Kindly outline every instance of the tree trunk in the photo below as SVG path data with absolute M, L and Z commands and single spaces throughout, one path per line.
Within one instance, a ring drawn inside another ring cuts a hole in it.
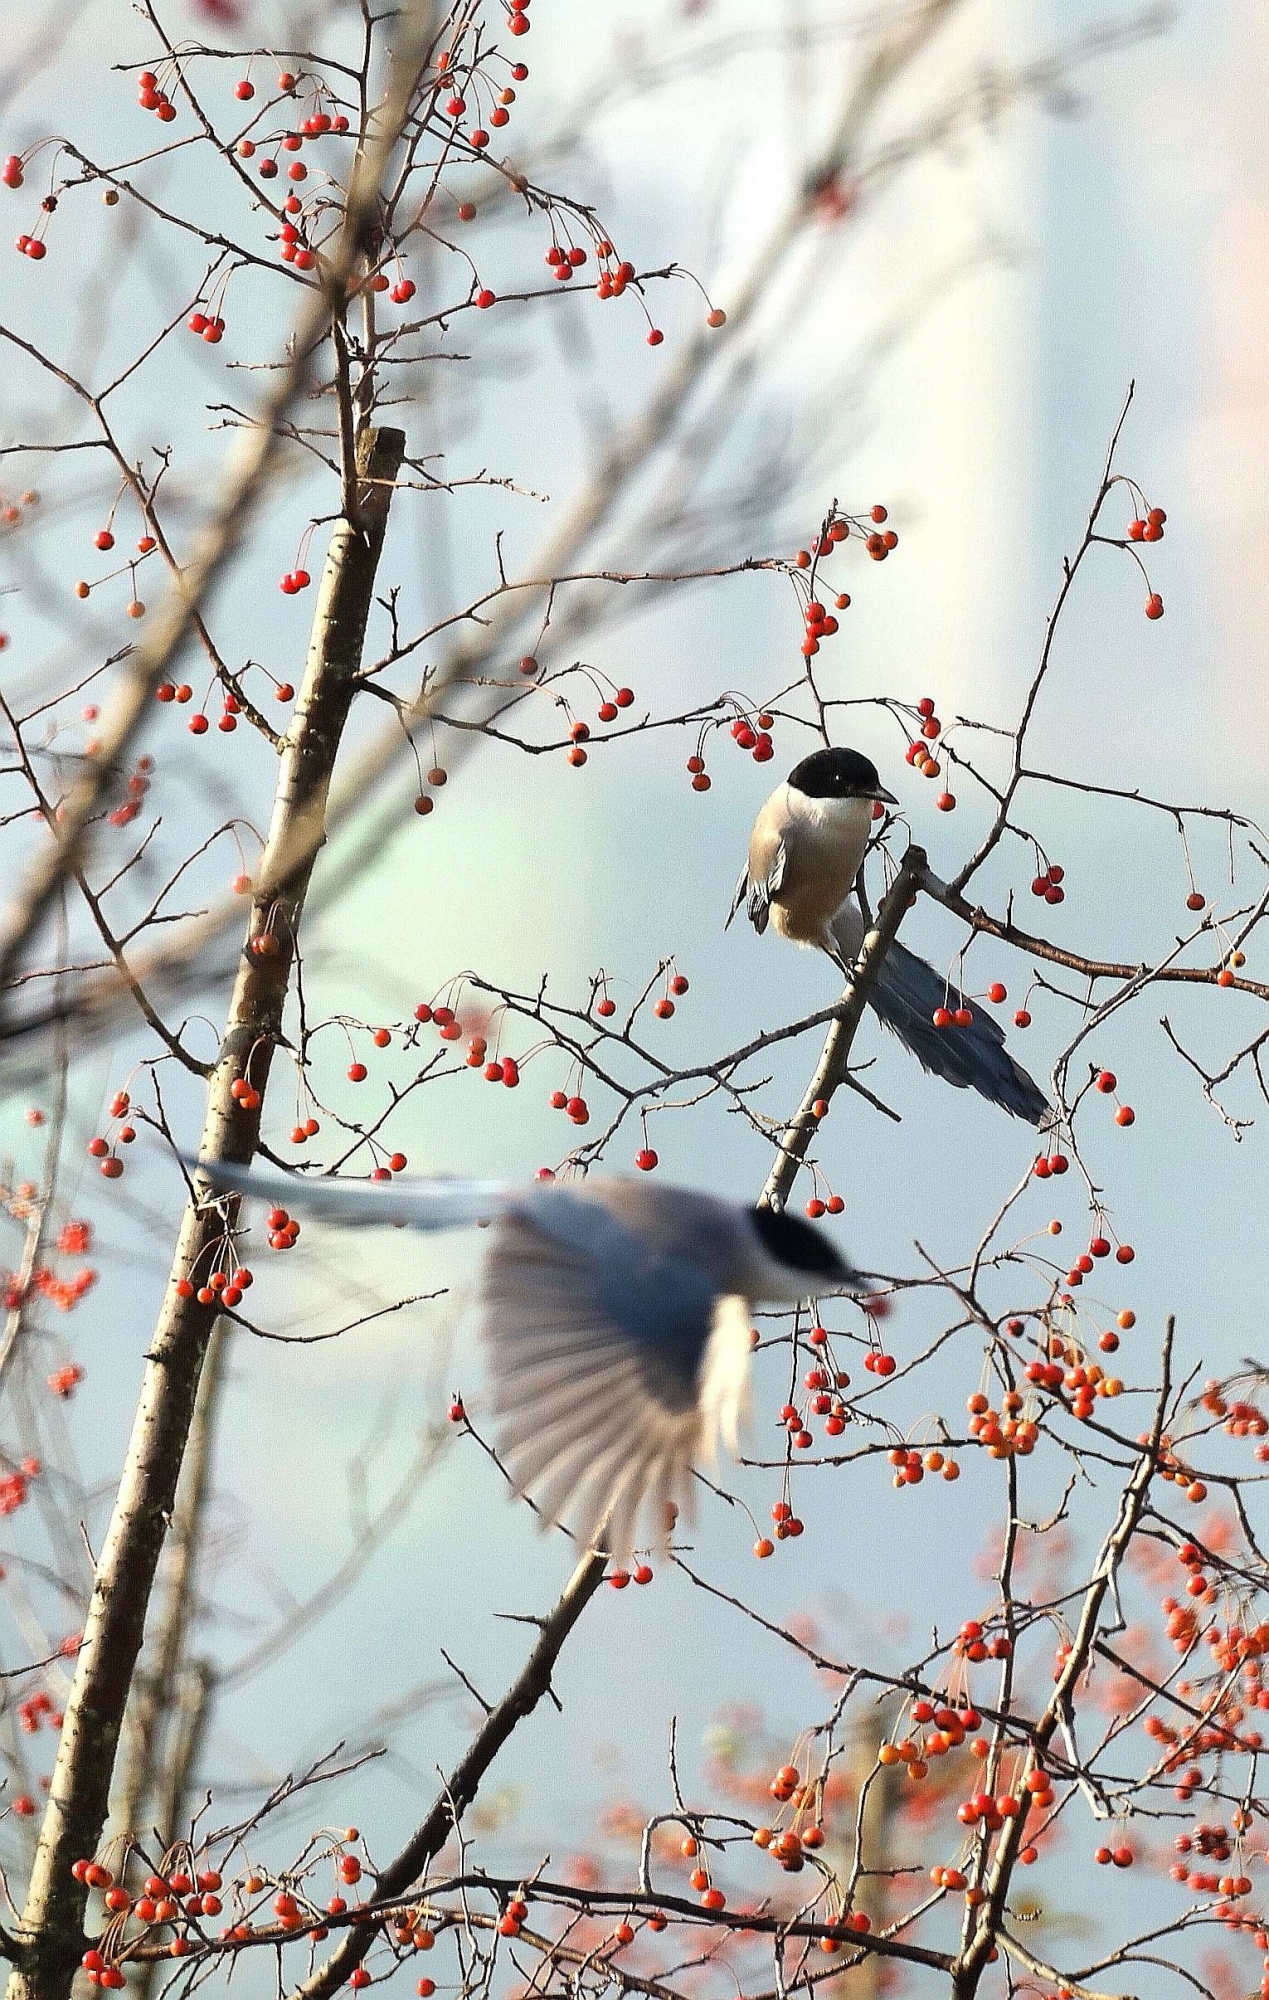
M 221 1209 L 189 1201 L 181 1223 L 165 1299 L 152 1337 L 133 1432 L 99 1562 L 18 1939 L 23 1955 L 9 1982 L 8 2000 L 66 2000 L 82 1950 L 85 1891 L 71 1876 L 72 1863 L 95 1852 L 107 1814 L 113 1767 L 143 1638 L 156 1569 L 172 1513 L 216 1308 L 177 1295 L 176 1281 L 188 1273 L 208 1273 L 226 1225 Z M 401 431 L 366 430 L 358 443 L 357 522 L 341 519 L 333 533 L 322 579 L 298 708 L 283 744 L 272 819 L 219 1057 L 210 1079 L 201 1155 L 247 1163 L 257 1146 L 261 1110 L 244 1108 L 229 1088 L 250 1061 L 252 1082 L 262 1097 L 286 1004 L 294 939 L 324 825 L 331 775 L 353 695 L 391 497 L 406 443 Z M 251 947 L 267 931 L 277 942 L 267 955 Z

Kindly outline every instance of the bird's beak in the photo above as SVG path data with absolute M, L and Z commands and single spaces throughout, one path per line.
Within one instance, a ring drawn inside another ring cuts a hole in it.
M 875 792 L 870 796 L 876 800 L 895 807 L 899 802 L 893 794 L 883 787 L 879 786 Z

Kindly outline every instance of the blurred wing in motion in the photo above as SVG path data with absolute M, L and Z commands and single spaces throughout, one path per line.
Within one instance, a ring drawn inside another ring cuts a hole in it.
M 332 1223 L 444 1229 L 497 1219 L 484 1256 L 483 1322 L 502 1455 L 518 1490 L 531 1494 L 547 1525 L 561 1515 L 583 1542 L 602 1540 L 615 1559 L 628 1560 L 642 1503 L 651 1495 L 659 1506 L 653 1534 L 663 1535 L 667 1500 L 691 1507 L 691 1462 L 722 1433 L 734 1448 L 749 1378 L 749 1319 L 741 1300 L 724 1297 L 687 1247 L 698 1197 L 634 1187 L 635 1214 L 660 1223 L 667 1251 L 610 1211 L 619 1183 L 593 1182 L 584 1193 L 556 1185 L 515 1186 L 495 1181 L 405 1179 L 382 1183 L 300 1175 L 215 1161 L 197 1164 L 215 1188 L 310 1212 Z
M 600 1205 L 557 1189 L 502 1215 L 486 1260 L 484 1327 L 507 1467 L 520 1490 L 530 1492 L 548 1522 L 561 1515 L 583 1542 L 601 1541 L 617 1561 L 628 1561 L 645 1499 L 655 1502 L 654 1537 L 664 1537 L 667 1501 L 691 1506 L 690 1465 L 719 1429 L 734 1443 L 749 1379 L 749 1318 L 740 1300 L 720 1299 L 701 1268 L 678 1257 L 664 1257 Z

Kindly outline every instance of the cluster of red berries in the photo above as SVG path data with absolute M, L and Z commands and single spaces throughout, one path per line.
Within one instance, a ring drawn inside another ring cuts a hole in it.
M 1217 973 L 1217 985 L 1227 988 L 1233 985 L 1235 974 L 1245 963 L 1245 955 L 1241 950 L 1235 949 L 1229 953 L 1226 962 Z
M 175 703 L 182 705 L 187 704 L 192 698 L 192 687 L 188 684 L 175 684 L 168 682 L 160 682 L 155 688 L 155 699 L 162 704 Z
M 1164 538 L 1164 527 L 1167 517 L 1163 509 L 1155 507 L 1148 510 L 1144 517 L 1138 517 L 1131 521 L 1128 528 L 1128 539 L 1134 542 L 1156 542 Z
M 884 561 L 898 544 L 898 535 L 890 529 L 880 532 L 881 525 L 889 518 L 886 506 L 878 504 L 871 508 L 869 517 L 874 524 L 874 530 L 866 530 L 861 522 L 843 515 L 834 516 L 809 548 L 798 549 L 793 559 L 796 569 L 809 569 L 815 560 L 823 560 L 832 554 L 835 548 L 849 538 L 852 527 L 863 537 L 865 549 L 874 561 Z M 851 600 L 847 596 L 836 600 L 836 609 L 847 609 Z
M 565 1112 L 569 1120 L 574 1126 L 582 1127 L 589 1123 L 589 1107 L 584 1097 L 576 1093 L 571 1094 L 561 1089 L 556 1089 L 551 1094 L 548 1101 L 551 1109 Z
M 305 568 L 298 568 L 281 576 L 279 587 L 283 594 L 294 595 L 308 588 L 311 583 L 311 575 Z
M 34 490 L 27 490 L 15 500 L 6 499 L 0 494 L 0 527 L 15 528 L 23 522 L 23 510 L 35 507 L 39 502 L 39 494 Z M 9 644 L 8 635 L 3 633 L 0 637 L 0 651 Z
M 489 116 L 490 125 L 500 130 L 510 122 L 510 107 L 517 101 L 514 87 L 506 86 L 494 93 L 494 100 Z M 468 107 L 466 101 L 457 89 L 444 106 L 445 114 L 456 123 L 466 115 Z M 490 133 L 478 123 L 466 134 L 467 142 L 477 153 L 483 151 L 490 142 Z M 528 74 L 526 65 L 518 64 L 512 67 L 512 75 L 522 81 Z M 476 72 L 472 71 L 472 82 L 476 82 Z M 583 252 L 578 261 L 585 261 Z
M 816 1820 L 800 1830 L 790 1828 L 780 1832 L 769 1826 L 756 1827 L 752 1836 L 753 1845 L 768 1853 L 790 1872 L 801 1872 L 804 1851 L 813 1851 L 823 1846 L 826 1838 L 824 1827 Z M 768 1786 L 769 1796 L 778 1803 L 791 1805 L 796 1815 L 817 1808 L 821 1787 L 809 1780 L 805 1782 L 797 1765 L 790 1762 L 777 1769 Z M 688 1854 L 688 1844 L 685 1840 L 682 1851 Z
M 619 1590 L 624 1589 L 633 1581 L 636 1585 L 645 1586 L 653 1580 L 654 1572 L 646 1562 L 639 1562 L 631 1572 L 621 1568 L 615 1568 L 606 1579 L 612 1589 Z
M 1165 1482 L 1173 1483 L 1182 1488 L 1187 1499 L 1193 1504 L 1200 1504 L 1208 1498 L 1207 1485 L 1193 1473 L 1174 1452 L 1172 1438 L 1166 1434 L 1159 1439 L 1157 1472 L 1156 1476 Z M 1140 1437 L 1139 1442 L 1143 1443 L 1147 1441 L 1145 1437 Z
M 1095 1076 L 1095 1086 L 1098 1092 L 1104 1095 L 1116 1096 L 1115 1123 L 1122 1127 L 1130 1127 L 1135 1121 L 1135 1113 L 1131 1106 L 1120 1102 L 1117 1097 L 1117 1076 L 1108 1070 L 1102 1070 Z
M 771 733 L 774 726 L 774 718 L 767 711 L 756 711 L 752 723 L 742 715 L 731 724 L 731 734 L 739 749 L 752 755 L 754 762 L 761 763 L 769 762 L 775 753 Z
M 26 1456 L 15 1471 L 0 1476 L 0 1517 L 8 1517 L 25 1504 L 29 1496 L 30 1482 L 39 1476 L 42 1469 L 40 1460 L 32 1456 Z
M 138 80 L 138 103 L 141 108 L 156 115 L 163 122 L 172 122 L 176 116 L 175 106 L 165 91 L 160 88 L 157 75 L 148 69 L 139 73 Z
M 154 759 L 148 754 L 143 754 L 138 758 L 135 770 L 128 777 L 125 784 L 126 797 L 110 810 L 106 817 L 112 827 L 120 828 L 127 825 L 139 815 L 142 803 L 150 788 Z
M 521 1080 L 518 1062 L 512 1057 L 488 1058 L 488 1044 L 484 1035 L 476 1034 L 469 1039 L 466 1057 L 467 1067 L 481 1068 L 485 1081 L 516 1088 Z M 452 1042 L 460 1040 L 464 1029 L 461 1021 L 452 1008 L 421 1003 L 414 1011 L 414 1019 L 421 1024 L 436 1024 L 441 1041 Z M 377 1047 L 386 1046 L 390 1038 L 389 1031 L 382 1028 L 375 1031 L 374 1040 Z M 361 1081 L 366 1073 L 363 1065 L 355 1064 L 348 1070 L 351 1080 Z M 360 1073 L 353 1076 L 354 1069 Z
M 1132 1867 L 1135 1857 L 1134 1850 L 1126 1844 L 1120 1844 L 1113 1847 L 1103 1844 L 1094 1849 L 1094 1861 L 1099 1865 L 1107 1866 L 1112 1865 L 1117 1868 L 1124 1869 Z
M 113 549 L 116 538 L 108 525 L 97 531 L 93 538 L 94 547 L 103 553 Z M 144 602 L 134 596 L 126 606 L 127 617 L 137 620 L 145 616 L 146 608 Z M 155 538 L 147 532 L 138 539 L 137 549 L 143 559 L 158 546 Z M 93 586 L 81 578 L 74 583 L 73 592 L 77 599 L 84 600 L 90 596 Z M 122 573 L 120 568 L 97 580 L 99 585 Z M 129 560 L 126 566 L 135 577 L 135 564 Z M 145 760 L 140 760 L 141 768 L 149 768 Z M 90 716 L 95 719 L 97 711 L 94 706 Z M 85 711 L 85 719 L 89 718 L 89 711 Z
M 1011 1657 L 1014 1647 L 1008 1635 L 1002 1632 L 988 1636 L 981 1620 L 970 1619 L 963 1622 L 953 1642 L 953 1654 L 974 1664 L 981 1663 L 989 1658 L 999 1660 Z
M 68 1278 L 61 1278 L 47 1266 L 39 1266 L 32 1272 L 30 1286 L 60 1311 L 70 1311 L 81 1301 L 96 1282 L 98 1273 L 91 1267 L 83 1266 Z M 6 1310 L 21 1302 L 20 1296 L 12 1301 L 6 1293 L 5 1302 Z M 79 1229 L 87 1225 L 77 1225 Z
M 626 709 L 633 705 L 635 698 L 633 690 L 625 686 L 614 688 L 610 699 L 606 698 L 600 703 L 597 713 L 599 721 L 605 724 L 609 724 L 617 720 L 619 710 Z
M 260 1109 L 262 1102 L 262 1095 L 245 1074 L 233 1077 L 230 1086 L 230 1095 L 243 1110 L 252 1111 Z
M 86 1371 L 79 1363 L 69 1363 L 51 1372 L 46 1379 L 48 1388 L 62 1400 L 69 1400 L 80 1382 L 85 1379 Z
M 23 232 L 15 240 L 15 246 L 18 251 L 34 261 L 41 261 L 47 255 L 47 245 L 43 239 Z
M 426 774 L 426 783 L 434 791 L 442 790 L 447 781 L 448 774 L 444 767 L 435 764 Z M 427 816 L 433 810 L 435 801 L 429 793 L 422 793 L 415 799 L 414 806 L 415 813 L 420 816 Z
M 825 1215 L 836 1216 L 844 1212 L 845 1204 L 843 1198 L 831 1192 L 826 1198 L 816 1194 L 809 1198 L 805 1205 L 805 1212 L 812 1221 L 822 1219 Z
M 176 1280 L 175 1289 L 179 1298 L 196 1297 L 198 1303 L 206 1307 L 218 1302 L 230 1310 L 240 1303 L 244 1292 L 254 1283 L 253 1273 L 248 1267 L 235 1264 L 232 1269 L 215 1268 L 197 1289 L 189 1275 Z M 290 1247 L 280 1244 L 273 1247 Z
M 963 1825 L 977 1827 L 989 1833 L 999 1831 L 1006 1821 L 1021 1816 L 1024 1810 L 1025 1800 L 1012 1792 L 994 1796 L 980 1789 L 959 1805 L 957 1816 Z
M 1263 1437 L 1269 1434 L 1269 1420 L 1255 1403 L 1240 1399 L 1228 1400 L 1220 1382 L 1210 1379 L 1205 1385 L 1200 1405 L 1208 1414 L 1223 1420 L 1223 1428 L 1227 1435 L 1234 1437 Z
M 279 1251 L 287 1251 L 293 1247 L 301 1231 L 301 1225 L 285 1208 L 278 1206 L 270 1210 L 267 1218 L 268 1232 L 267 1242 L 270 1248 Z
M 804 1522 L 794 1512 L 788 1501 L 780 1501 L 773 1504 L 771 1510 L 774 1539 L 778 1541 L 800 1537 L 804 1531 Z M 759 1559 L 765 1559 L 774 1553 L 774 1542 L 769 1537 L 760 1537 L 754 1544 L 753 1553 Z
M 726 1899 L 724 1893 L 712 1883 L 708 1869 L 699 1862 L 691 1871 L 688 1878 L 689 1887 L 700 1896 L 701 1907 L 711 1910 L 719 1910 L 725 1907 Z M 692 1836 L 687 1836 L 681 1844 L 681 1852 L 689 1859 L 698 1852 L 698 1844 Z
M 147 1875 L 140 1895 L 133 1897 L 109 1867 L 95 1860 L 77 1860 L 70 1869 L 74 1878 L 88 1888 L 100 1890 L 111 1918 L 97 1945 L 86 1950 L 80 1962 L 91 1985 L 117 1990 L 127 1983 L 116 1954 L 124 1942 L 124 1929 L 130 1917 L 147 1930 L 152 1926 L 177 1924 L 182 1917 L 196 1919 L 219 1915 L 224 1906 L 218 1893 L 223 1881 L 218 1870 L 206 1869 L 194 1874 L 191 1866 L 165 1867 L 165 1872 Z M 186 1932 L 178 1931 L 167 1947 L 170 1957 L 184 1957 L 194 1948 Z
M 1227 1864 L 1231 1859 L 1233 1851 L 1230 1832 L 1222 1823 L 1199 1823 L 1190 1832 L 1176 1835 L 1173 1847 L 1179 1856 L 1197 1855 L 1200 1859 L 1213 1861 L 1220 1865 Z M 1201 1878 L 1191 1870 L 1191 1865 L 1174 1865 L 1171 1871 L 1173 1878 L 1201 1892 L 1238 1896 L 1250 1893 L 1252 1884 L 1244 1874 L 1234 1877 L 1202 1874 Z M 1245 1815 L 1239 1812 L 1234 1815 L 1236 1820 L 1245 1821 Z
M 689 989 L 689 980 L 680 973 L 675 973 L 668 977 L 666 991 L 653 1003 L 652 1010 L 655 1017 L 660 1020 L 667 1020 L 673 1017 L 676 1011 L 674 1000 L 683 996 Z
M 954 1008 L 950 1008 L 945 1005 L 936 1008 L 931 1015 L 932 1024 L 938 1029 L 945 1030 L 954 1026 L 958 1028 L 969 1028 L 973 1023 L 974 1017 L 971 1009 L 965 1004 L 962 997 L 961 1004 Z
M 934 697 L 924 696 L 917 702 L 917 714 L 921 724 L 920 732 L 909 740 L 904 760 L 928 781 L 941 775 L 941 766 L 932 748 L 942 733 L 943 725 L 937 714 Z M 936 798 L 936 808 L 946 812 L 955 809 L 956 799 L 949 791 L 943 791 Z M 881 817 L 880 813 L 874 806 L 874 817 Z
M 771 731 L 774 726 L 774 718 L 764 710 L 755 713 L 752 723 L 743 716 L 737 717 L 731 725 L 730 733 L 738 748 L 750 754 L 755 762 L 762 764 L 771 760 L 775 754 Z M 699 792 L 707 792 L 712 784 L 701 748 L 686 760 L 686 768 L 691 778 L 692 790 Z
M 754 1830 L 752 1837 L 753 1844 L 770 1854 L 787 1873 L 801 1872 L 805 1864 L 805 1853 L 822 1847 L 826 1838 L 824 1828 L 816 1821 L 799 1829 L 790 1827 L 778 1831 L 770 1827 L 760 1826 Z M 773 1786 L 773 1796 L 793 1796 L 776 1793 Z M 782 1767 L 787 1771 L 795 1766 Z
M 567 282 L 576 270 L 582 267 L 587 261 L 587 251 L 582 246 L 572 245 L 565 247 L 554 241 L 545 255 L 545 262 L 552 270 L 557 281 Z M 634 276 L 634 266 L 623 264 L 620 268 L 628 280 Z
M 17 155 L 11 155 L 6 157 L 0 172 L 0 179 L 7 188 L 14 189 L 20 188 L 24 182 L 23 159 Z
M 223 736 L 231 736 L 238 727 L 238 717 L 243 711 L 237 695 L 226 691 L 224 704 L 216 721 L 216 727 Z M 212 725 L 205 710 L 197 707 L 186 725 L 191 736 L 205 736 Z M 180 687 L 174 690 L 174 700 L 180 700 Z
M 1065 892 L 1062 886 L 1065 870 L 1060 864 L 1050 864 L 1033 878 L 1031 885 L 1031 893 L 1038 898 L 1042 898 L 1051 905 L 1057 905 L 1065 900 Z
M 277 151 L 261 156 L 257 171 L 263 180 L 275 179 L 280 171 L 279 150 L 293 156 L 299 153 L 306 139 L 311 142 L 331 132 L 342 134 L 349 130 L 348 118 L 342 113 L 331 115 L 319 110 L 305 119 L 300 126 L 282 135 Z M 287 178 L 297 184 L 307 179 L 309 170 L 302 160 L 292 157 L 287 167 Z M 253 159 L 258 151 L 257 142 L 246 136 L 237 142 L 234 150 L 238 158 L 245 160 Z M 295 86 L 290 72 L 282 72 L 279 78 L 279 88 L 287 92 Z M 315 260 L 311 252 L 306 250 L 303 254 L 309 260 L 299 268 L 310 268 Z M 300 264 L 300 257 L 298 253 L 290 260 Z M 283 77 L 290 78 L 289 86 L 283 84 Z
M 965 1891 L 968 1887 L 968 1878 L 962 1869 L 952 1867 L 937 1865 L 931 1867 L 929 1874 L 930 1881 L 936 1887 L 952 1891 Z
M 888 1462 L 894 1469 L 892 1484 L 898 1490 L 922 1484 L 926 1474 L 938 1475 L 948 1482 L 955 1482 L 960 1476 L 960 1466 L 950 1454 L 937 1447 L 922 1450 L 912 1447 L 899 1446 L 891 1449 L 887 1455 Z
M 34 1692 L 18 1704 L 19 1723 L 23 1733 L 37 1734 L 45 1720 L 53 1730 L 60 1730 L 64 1719 L 48 1694 L 42 1690 Z
M 1076 1258 L 1067 1276 L 1068 1285 L 1075 1287 L 1082 1283 L 1083 1278 L 1091 1273 L 1094 1267 L 1094 1260 L 1106 1259 L 1114 1246 L 1116 1260 L 1121 1265 L 1131 1264 L 1135 1258 L 1135 1251 L 1130 1244 L 1122 1243 L 1115 1247 L 1104 1234 L 1098 1233 L 1091 1238 L 1087 1250 Z
M 870 1347 L 864 1356 L 864 1371 L 876 1374 L 884 1378 L 888 1377 L 895 1372 L 897 1365 L 895 1357 L 882 1349 Z
M 977 1826 L 988 1832 L 997 1832 L 1006 1820 L 1026 1817 L 1029 1812 L 1048 1810 L 1055 1804 L 1055 1796 L 1050 1777 L 1038 1766 L 1027 1773 L 1021 1793 L 1013 1792 L 995 1797 L 982 1792 L 973 1795 L 958 1807 L 957 1817 L 965 1826 Z M 1020 1858 L 1026 1859 L 1025 1849 Z
M 1009 1389 L 1002 1394 L 999 1411 L 994 1410 L 987 1395 L 979 1390 L 967 1397 L 966 1405 L 969 1415 L 968 1434 L 985 1448 L 991 1457 L 998 1459 L 1030 1456 L 1038 1442 L 1039 1430 L 1034 1421 L 1024 1415 L 1025 1399 L 1017 1390 Z
M 196 308 L 189 316 L 186 323 L 188 330 L 200 337 L 208 344 L 219 344 L 225 332 L 225 320 L 217 314 L 206 315 L 200 308 Z
M 460 1040 L 464 1027 L 453 1009 L 445 1005 L 436 1006 L 422 1001 L 414 1009 L 414 1020 L 421 1025 L 432 1024 L 436 1026 L 441 1040 L 451 1042 Z
M 839 629 L 839 622 L 818 599 L 812 599 L 807 604 L 804 621 L 804 635 L 800 650 L 805 658 L 812 658 L 818 653 L 820 642 L 835 635 Z M 849 603 L 848 597 L 841 608 L 845 609 Z M 842 522 L 834 525 L 844 528 L 846 524 Z
M 1124 1385 L 1120 1378 L 1106 1374 L 1098 1363 L 1077 1358 L 1065 1366 L 1055 1360 L 1032 1360 L 1025 1371 L 1027 1381 L 1054 1395 L 1069 1392 L 1071 1399 L 1067 1406 L 1074 1417 L 1082 1421 L 1092 1417 L 1096 1398 L 1113 1398 L 1123 1393 Z
M 497 1926 L 498 1933 L 504 1937 L 513 1938 L 518 1937 L 528 1916 L 528 1904 L 521 1895 L 509 1900 Z
M 88 1142 L 87 1153 L 99 1162 L 99 1170 L 104 1178 L 113 1179 L 121 1177 L 124 1170 L 123 1160 L 114 1152 L 110 1141 L 105 1136 L 97 1135 Z M 126 1120 L 130 1105 L 129 1093 L 121 1090 L 114 1094 L 108 1113 L 112 1121 Z M 121 1145 L 131 1144 L 136 1138 L 135 1129 L 131 1123 L 119 1123 L 114 1140 Z
M 916 1734 L 906 1734 L 897 1741 L 882 1742 L 877 1753 L 880 1767 L 893 1769 L 901 1764 L 907 1766 L 909 1777 L 919 1780 L 928 1775 L 929 1761 L 961 1747 L 981 1725 L 981 1717 L 970 1703 L 958 1707 L 953 1701 L 938 1702 L 927 1697 L 919 1697 L 913 1701 L 910 1712 L 911 1721 L 916 1725 Z
M 806 1414 L 801 1413 L 793 1402 L 786 1403 L 780 1410 L 779 1422 L 789 1432 L 792 1445 L 796 1450 L 808 1450 L 815 1440 L 807 1426 L 811 1415 L 823 1419 L 826 1435 L 837 1437 L 843 1433 L 847 1422 L 847 1409 L 840 1392 L 849 1386 L 850 1376 L 844 1370 L 826 1367 L 818 1361 L 804 1375 L 804 1386 L 809 1393 Z
M 521 1080 L 519 1065 L 515 1058 L 508 1056 L 500 1058 L 494 1057 L 484 1062 L 482 1069 L 482 1075 L 485 1081 L 509 1088 L 517 1088 Z M 468 1061 L 471 1066 L 476 1066 L 469 1053 Z

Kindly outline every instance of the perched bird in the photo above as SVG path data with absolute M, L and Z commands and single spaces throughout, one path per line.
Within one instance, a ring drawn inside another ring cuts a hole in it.
M 827 748 L 803 758 L 759 810 L 750 841 L 748 863 L 741 875 L 725 929 L 742 905 L 760 935 L 770 922 L 783 937 L 826 951 L 849 977 L 868 928 L 853 893 L 868 841 L 874 801 L 896 804 L 869 758 L 849 748 Z M 993 1019 L 973 1009 L 969 1026 L 935 1026 L 935 1012 L 964 1010 L 964 999 L 934 968 L 897 942 L 892 944 L 867 999 L 875 1012 L 929 1071 L 958 1088 L 968 1088 L 1035 1126 L 1045 1122 L 1051 1110 L 1042 1090 L 1006 1051 L 1002 1029 Z
M 778 933 L 794 942 L 819 947 L 841 962 L 840 949 L 831 929 L 834 915 L 855 887 L 869 837 L 874 802 L 896 805 L 895 796 L 882 786 L 875 766 L 864 755 L 844 747 L 818 750 L 797 764 L 786 781 L 775 789 L 759 812 L 750 839 L 748 858 L 724 928 L 728 927 L 742 904 L 759 935 L 771 921 Z
M 666 1501 L 691 1502 L 690 1466 L 722 1436 L 734 1452 L 749 1393 L 751 1308 L 756 1304 L 791 1305 L 821 1293 L 867 1294 L 871 1286 L 812 1224 L 786 1212 L 744 1207 L 696 1192 L 614 1177 L 591 1177 L 576 1183 L 398 1179 L 386 1184 L 294 1175 L 206 1160 L 200 1168 L 212 1185 L 348 1224 L 395 1224 L 428 1231 L 492 1222 L 482 1270 L 482 1318 L 501 1453 L 518 1490 L 531 1494 L 547 1523 L 566 1510 L 568 1524 L 587 1545 L 599 1541 L 620 1561 L 630 1555 L 644 1498 L 657 1502 L 655 1534 L 663 1534 Z

